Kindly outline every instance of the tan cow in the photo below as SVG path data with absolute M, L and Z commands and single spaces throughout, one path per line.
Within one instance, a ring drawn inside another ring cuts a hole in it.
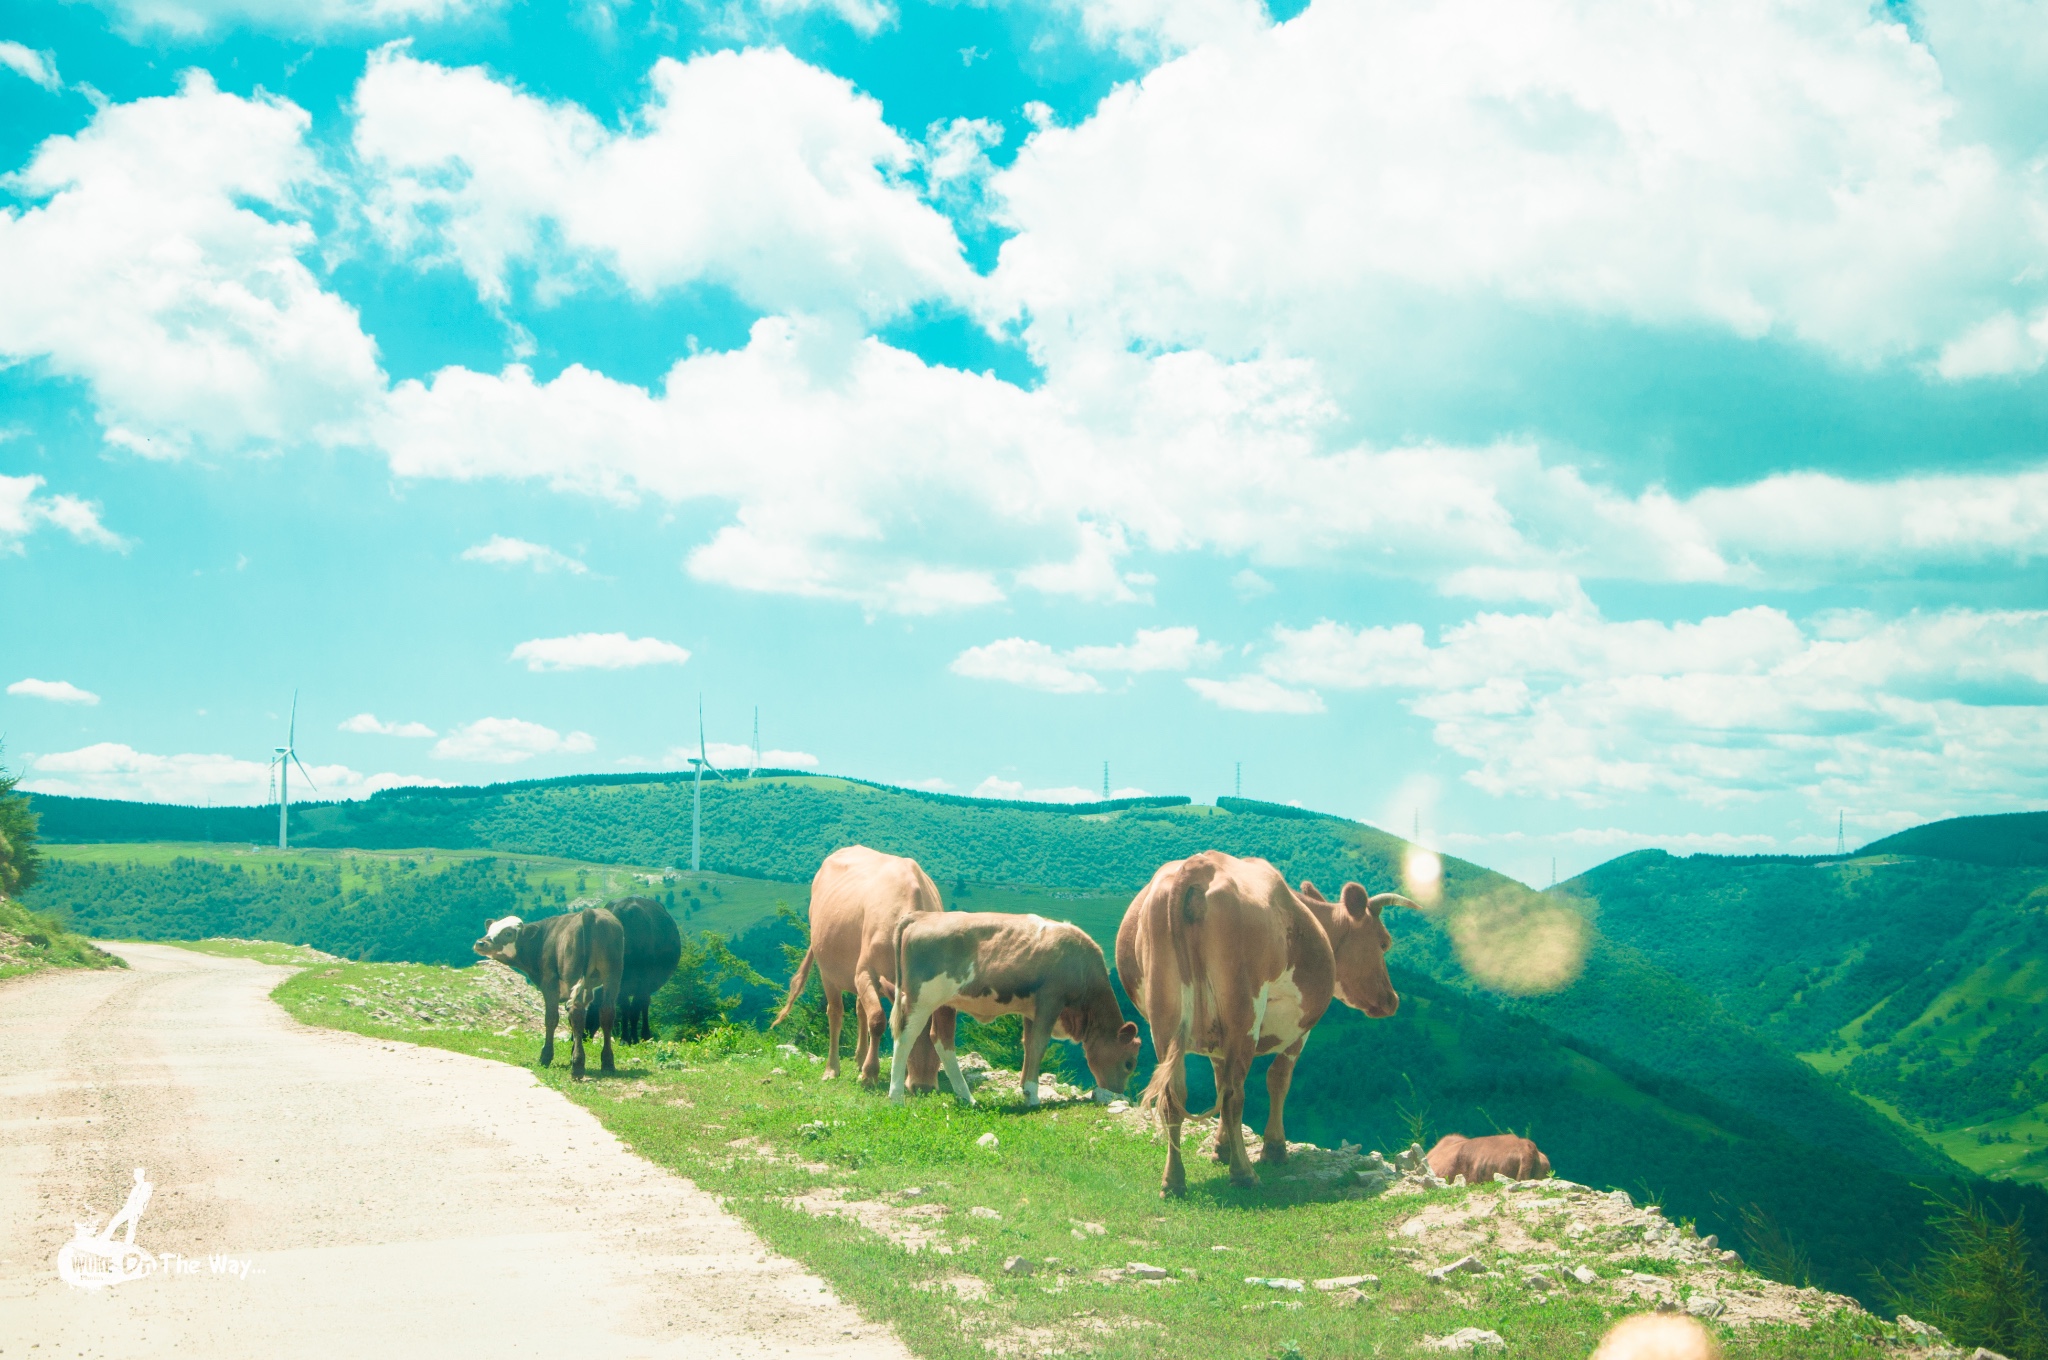
M 1260 1160 L 1277 1164 L 1286 1158 L 1283 1109 L 1292 1074 L 1308 1035 L 1334 997 L 1376 1019 L 1393 1015 L 1400 1005 L 1383 958 L 1392 941 L 1380 918 L 1384 906 L 1414 904 L 1394 893 L 1369 896 L 1357 882 L 1345 885 L 1340 904 L 1331 904 L 1307 881 L 1297 895 L 1269 862 L 1210 851 L 1162 866 L 1128 908 L 1117 937 L 1115 961 L 1126 991 L 1150 1024 L 1159 1062 L 1143 1100 L 1157 1111 L 1167 1133 L 1168 1153 L 1161 1194 L 1186 1193 L 1179 1134 L 1186 1114 L 1185 1058 L 1190 1052 L 1208 1056 L 1215 1067 L 1219 1123 L 1215 1154 L 1239 1185 L 1255 1181 L 1242 1133 L 1245 1082 L 1256 1056 L 1274 1054 L 1267 1078 L 1270 1108 Z
M 809 911 L 810 945 L 791 983 L 788 999 L 774 1020 L 777 1025 L 790 1014 L 815 964 L 826 996 L 829 1030 L 828 1055 L 823 1077 L 829 1080 L 838 1076 L 845 991 L 856 994 L 857 1062 L 863 1084 L 874 1085 L 879 1081 L 879 1043 L 886 1016 L 882 998 L 895 996 L 895 930 L 900 921 L 915 914 L 945 911 L 936 885 L 915 861 L 857 845 L 837 850 L 823 862 L 813 879 Z M 919 1033 L 912 1053 L 911 1084 L 921 1089 L 935 1088 L 938 1062 L 930 1033 Z M 952 1044 L 954 1012 L 949 1009 L 933 1017 L 933 1028 L 943 1031 L 946 1044 Z
M 890 1099 L 905 1099 L 907 1065 L 904 1035 L 918 1032 L 942 1007 L 965 1012 L 984 1022 L 1013 1013 L 1026 1019 L 1021 1078 L 1027 1106 L 1039 1106 L 1038 1078 L 1044 1053 L 1053 1037 L 1079 1042 L 1097 1083 L 1096 1100 L 1105 1103 L 1130 1082 L 1141 1043 L 1136 1025 L 1125 1020 L 1115 996 L 1101 948 L 1080 927 L 1034 915 L 958 912 L 904 918 L 897 927 L 899 995 L 891 1017 L 895 1046 Z M 943 1034 L 934 1029 L 938 1054 L 958 1098 L 972 1105 L 972 1097 L 956 1062 L 950 1026 Z
M 1474 1139 L 1455 1134 L 1443 1136 L 1428 1152 L 1426 1160 L 1432 1172 L 1446 1181 L 1463 1174 L 1468 1185 L 1489 1183 L 1497 1172 L 1516 1180 L 1542 1179 L 1551 1176 L 1551 1163 L 1532 1140 L 1509 1134 L 1495 1134 Z
M 585 1041 L 589 1010 L 595 1005 L 602 1032 L 601 1073 L 615 1073 L 612 1035 L 623 987 L 625 932 L 616 914 L 605 908 L 585 908 L 579 912 L 528 923 L 513 915 L 489 923 L 472 950 L 480 956 L 504 963 L 528 978 L 541 990 L 545 1009 L 545 1035 L 540 1064 L 551 1065 L 559 1009 L 567 1009 L 572 1047 L 571 1077 L 580 1081 L 585 1073 Z

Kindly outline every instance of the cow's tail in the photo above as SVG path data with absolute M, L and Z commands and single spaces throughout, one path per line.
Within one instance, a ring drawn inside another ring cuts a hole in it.
M 891 1009 L 891 1029 L 893 1042 L 900 1043 L 907 1041 L 907 1036 L 897 1034 L 898 1014 L 902 1013 L 902 1023 L 907 1023 L 908 1015 L 903 1009 L 907 1002 L 908 995 L 904 937 L 905 931 L 916 918 L 916 914 L 906 914 L 898 920 L 895 927 L 893 943 L 893 957 L 895 976 L 895 994 Z
M 594 911 L 587 907 L 580 910 L 575 957 L 575 975 L 579 984 L 588 974 L 591 960 L 592 944 L 595 927 Z
M 1193 931 L 1206 917 L 1206 894 L 1219 866 L 1205 855 L 1187 858 L 1165 888 L 1164 921 L 1173 952 L 1176 977 L 1170 990 L 1190 999 L 1203 988 L 1205 980 L 1197 976 Z M 1176 1021 L 1170 1026 L 1153 1025 L 1156 1065 L 1139 1106 L 1152 1111 L 1164 1122 L 1176 1123 L 1185 1116 L 1184 1093 L 1175 1092 L 1176 1079 L 1183 1076 L 1188 1037 L 1194 1018 L 1176 998 Z M 1148 987 L 1158 985 L 1156 972 L 1146 980 Z
M 786 1001 L 771 1023 L 771 1029 L 788 1017 L 803 991 L 812 968 L 815 949 L 814 945 L 807 949 L 791 983 Z

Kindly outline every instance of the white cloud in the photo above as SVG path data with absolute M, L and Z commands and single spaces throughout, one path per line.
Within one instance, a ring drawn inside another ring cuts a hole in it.
M 184 38 L 244 27 L 301 36 L 318 36 L 346 30 L 383 30 L 455 20 L 499 9 L 504 0 L 98 0 L 103 7 L 113 11 L 125 32 L 135 35 L 161 30 Z
M 1975 797 L 1994 807 L 2026 805 L 2048 766 L 2048 612 L 1950 610 L 1885 620 L 1861 613 L 1824 614 L 1801 624 L 1776 608 L 1757 606 L 1693 622 L 1607 621 L 1585 610 L 1538 615 L 1484 614 L 1447 630 L 1433 647 L 1417 625 L 1355 629 L 1326 621 L 1305 629 L 1277 628 L 1262 674 L 1289 685 L 1408 691 L 1411 711 L 1433 722 L 1436 742 L 1473 762 L 1466 780 L 1494 795 L 1559 797 L 1589 803 L 1662 792 L 1713 805 L 1780 792 L 1801 792 L 1825 807 L 1852 807 L 1873 819 L 1900 809 Z
M 32 678 L 25 678 L 6 686 L 7 694 L 38 698 L 54 702 L 94 706 L 100 702 L 100 696 L 65 681 L 49 681 Z
M 37 494 L 45 479 L 37 475 L 15 476 L 0 475 L 0 552 L 22 552 L 24 540 L 37 529 L 47 524 L 63 530 L 78 541 L 125 552 L 128 541 L 104 528 L 96 505 L 66 494 L 48 495 Z
M 1140 672 L 1185 670 L 1220 657 L 1221 647 L 1201 640 L 1193 626 L 1139 630 L 1130 643 L 1107 646 L 1082 646 L 1061 653 L 1043 643 L 1015 637 L 964 650 L 949 665 L 954 673 L 972 678 L 1002 681 L 1054 693 L 1098 693 L 1104 688 L 1092 671 Z
M 1325 711 L 1324 701 L 1314 691 L 1288 688 L 1263 675 L 1252 674 L 1226 680 L 1188 678 L 1185 683 L 1204 699 L 1224 709 L 1246 712 L 1300 715 L 1315 714 Z
M 0 40 L 0 66 L 9 69 L 49 91 L 56 92 L 63 88 L 63 82 L 58 74 L 54 54 L 47 51 L 37 51 L 15 41 Z
M 1250 40 L 1270 23 L 1262 0 L 1053 0 L 1051 7 L 1072 14 L 1087 39 L 1098 46 L 1111 47 L 1132 61 L 1148 62 L 1210 43 L 1225 44 Z
M 455 728 L 437 742 L 431 753 L 434 758 L 502 764 L 516 763 L 537 755 L 558 754 L 585 754 L 595 749 L 595 743 L 589 734 L 574 730 L 565 736 L 545 726 L 516 719 L 488 717 Z
M 978 287 L 949 222 L 900 178 L 917 163 L 917 150 L 883 119 L 880 106 L 842 79 L 776 49 L 715 52 L 653 65 L 650 100 L 616 133 L 578 105 L 542 101 L 472 68 L 452 69 L 416 60 L 394 45 L 375 54 L 355 94 L 355 149 L 374 181 L 372 212 L 379 229 L 394 249 L 459 263 L 488 301 L 509 299 L 511 270 L 528 265 L 539 271 L 543 297 L 597 278 L 620 281 L 641 297 L 704 283 L 723 285 L 760 310 L 836 311 L 877 319 L 895 316 L 924 300 L 963 300 Z
M 2019 296 L 2042 293 L 2042 245 L 2029 221 L 2042 202 L 2031 170 L 1952 130 L 1956 107 L 1935 60 L 1886 9 L 1851 0 L 1617 7 L 1592 0 L 1534 0 L 1505 10 L 1488 0 L 1406 0 L 1370 6 L 1318 0 L 1291 22 L 1198 49 L 1111 93 L 1080 126 L 1041 129 L 991 185 L 1009 227 L 995 282 L 1055 363 L 1075 341 L 1201 347 L 1223 356 L 1284 350 L 1350 366 L 1410 345 L 1436 315 L 1493 306 L 1796 339 L 1852 361 L 1928 353 Z
M 541 573 L 561 570 L 573 575 L 585 575 L 588 569 L 585 564 L 548 546 L 501 535 L 493 535 L 487 542 L 470 547 L 461 554 L 462 560 L 480 562 L 509 567 L 526 565 Z
M 893 26 L 898 14 L 894 5 L 885 0 L 691 0 L 693 7 L 708 15 L 707 31 L 742 40 L 770 38 L 779 21 L 819 12 L 838 18 L 863 37 L 871 37 L 886 27 Z
M 8 187 L 37 206 L 0 214 L 0 357 L 39 360 L 54 375 L 82 380 L 91 391 L 110 442 L 145 456 L 174 457 L 195 444 L 224 448 L 337 437 L 383 384 L 373 344 L 361 331 L 354 309 L 323 289 L 299 257 L 315 240 L 301 217 L 300 192 L 322 180 L 304 140 L 307 113 L 276 97 L 240 98 L 220 92 L 203 71 L 183 75 L 178 94 L 103 107 L 81 133 L 45 140 Z
M 260 805 L 271 797 L 269 764 L 221 754 L 188 753 L 163 755 L 142 752 L 122 743 L 102 742 L 76 750 L 37 756 L 22 786 L 25 791 L 61 795 L 197 805 Z M 385 788 L 429 784 L 435 781 L 388 773 L 363 775 L 343 765 L 309 765 L 314 791 L 308 792 L 294 778 L 295 802 L 310 799 L 322 801 L 359 799 Z
M 752 746 L 715 741 L 706 743 L 705 751 L 712 765 L 723 771 L 744 770 L 751 768 L 784 769 L 817 769 L 820 763 L 819 757 L 807 752 L 764 748 L 757 763 Z M 670 753 L 672 761 L 683 762 L 697 753 L 695 748 L 676 747 Z
M 688 649 L 653 637 L 631 638 L 624 633 L 584 633 L 564 637 L 528 640 L 515 646 L 510 659 L 524 661 L 531 672 L 590 669 L 622 669 L 653 665 L 683 665 L 691 658 Z
M 967 796 L 971 797 L 1064 804 L 1096 802 L 1100 799 L 1100 791 L 1074 786 L 1028 789 L 1019 781 L 1006 780 L 992 774 L 979 783 Z
M 387 722 L 379 720 L 373 713 L 365 712 L 350 717 L 338 725 L 338 730 L 360 734 L 369 734 L 421 739 L 437 736 L 433 729 L 418 721 L 400 722 Z

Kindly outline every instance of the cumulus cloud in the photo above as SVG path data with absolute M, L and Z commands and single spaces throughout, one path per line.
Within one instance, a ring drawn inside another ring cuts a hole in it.
M 125 552 L 128 541 L 106 529 L 100 520 L 97 505 L 67 494 L 45 495 L 38 493 L 45 480 L 37 475 L 17 476 L 0 475 L 0 552 L 21 553 L 25 538 L 44 525 L 61 529 L 77 541 Z
M 708 31 L 740 40 L 756 40 L 771 36 L 781 21 L 820 13 L 837 18 L 865 38 L 895 24 L 899 12 L 889 0 L 691 0 L 692 6 L 707 16 Z
M 424 724 L 416 721 L 400 722 L 387 722 L 379 720 L 373 713 L 365 712 L 350 717 L 338 725 L 338 730 L 352 733 L 381 735 L 420 739 L 436 737 L 436 731 Z
M 555 638 L 535 639 L 517 644 L 510 657 L 525 664 L 533 672 L 593 669 L 615 670 L 652 665 L 683 665 L 691 658 L 688 649 L 653 637 L 631 638 L 625 633 L 585 633 Z
M 0 40 L 0 66 L 13 71 L 48 91 L 57 92 L 63 88 L 63 83 L 58 74 L 54 54 L 29 48 L 19 42 Z
M 499 9 L 504 0 L 98 0 L 115 15 L 122 29 L 133 35 L 160 31 L 187 38 L 243 27 L 300 36 L 319 36 L 346 30 L 382 30 L 454 20 Z
M 596 749 L 594 741 L 588 733 L 574 730 L 565 736 L 546 726 L 516 719 L 488 717 L 455 728 L 437 742 L 430 752 L 434 758 L 500 764 L 511 764 L 545 754 L 584 754 Z
M 7 686 L 6 692 L 11 695 L 37 698 L 60 703 L 94 706 L 100 702 L 100 696 L 66 681 L 50 681 L 32 678 L 25 678 Z
M 1005 682 L 1054 693 L 1099 693 L 1104 687 L 1093 672 L 1106 671 L 1128 672 L 1179 671 L 1214 660 L 1222 651 L 1216 644 L 1201 641 L 1195 627 L 1172 627 L 1138 631 L 1130 643 L 1105 646 L 1084 646 L 1061 652 L 1039 642 L 1013 637 L 963 651 L 951 662 L 950 669 L 961 676 Z
M 1312 690 L 1293 688 L 1277 683 L 1269 677 L 1255 674 L 1223 680 L 1190 677 L 1186 684 L 1204 699 L 1224 709 L 1254 713 L 1305 715 L 1325 712 L 1325 704 L 1319 695 Z
M 1020 781 L 1007 780 L 991 774 L 978 784 L 967 796 L 981 798 L 1064 804 L 1097 802 L 1101 797 L 1100 790 L 1071 786 L 1039 788 L 1028 788 Z M 1115 791 L 1114 797 L 1131 797 L 1144 796 L 1144 790 L 1124 789 Z
M 397 251 L 460 264 L 486 300 L 507 300 L 513 268 L 535 268 L 544 295 L 558 294 L 596 278 L 646 296 L 699 284 L 720 284 L 760 310 L 840 311 L 873 319 L 893 317 L 924 300 L 964 300 L 977 285 L 949 222 L 900 179 L 917 161 L 917 150 L 884 120 L 880 106 L 844 80 L 774 48 L 718 52 L 654 64 L 649 101 L 616 133 L 578 105 L 543 101 L 472 68 L 452 69 L 417 60 L 395 45 L 375 54 L 355 93 L 355 149 L 374 182 L 372 212 L 385 240 Z
M 493 535 L 487 542 L 470 547 L 461 554 L 462 560 L 486 563 L 506 567 L 529 566 L 538 572 L 545 573 L 560 570 L 572 575 L 585 575 L 588 569 L 584 563 L 551 547 L 501 535 Z
M 1320 1 L 1286 24 L 1201 48 L 1114 92 L 1079 126 L 1041 128 L 990 186 L 1013 236 L 1003 245 L 996 287 L 1054 362 L 1073 343 L 1200 346 L 1226 356 L 1284 347 L 1354 363 L 1444 307 L 1474 302 L 1760 337 L 1778 334 L 1855 361 L 1929 353 L 2021 295 L 2042 292 L 2038 184 L 2026 167 L 1951 129 L 1955 107 L 1934 57 L 1885 9 L 1854 3 L 1615 7 L 1590 0 L 1540 0 L 1505 11 L 1485 0 L 1414 0 L 1367 6 Z
M 53 374 L 85 382 L 110 442 L 148 457 L 173 457 L 196 445 L 225 448 L 336 437 L 384 385 L 374 350 L 352 307 L 324 289 L 300 257 L 315 241 L 301 214 L 300 193 L 323 178 L 303 140 L 309 120 L 303 109 L 275 97 L 241 98 L 220 92 L 203 71 L 183 75 L 177 94 L 103 107 L 81 133 L 45 140 L 8 187 L 35 206 L 0 213 L 0 357 L 38 360 Z
M 138 751 L 124 743 L 102 742 L 76 750 L 36 756 L 22 785 L 25 791 L 59 795 L 195 805 L 260 805 L 271 799 L 269 764 L 221 754 L 186 753 L 162 755 Z M 385 788 L 430 784 L 436 781 L 389 773 L 365 775 L 345 766 L 313 764 L 307 768 L 321 801 L 360 799 Z
M 1437 742 L 1473 762 L 1466 780 L 1493 795 L 1565 798 L 1588 804 L 1659 792 L 1713 805 L 1796 791 L 1827 807 L 1855 806 L 1869 815 L 1968 796 L 1992 806 L 2019 806 L 2048 764 L 2048 612 L 1949 610 L 1885 619 L 1858 612 L 1823 614 L 1802 623 L 1776 608 L 1757 606 L 1695 621 L 1610 621 L 1586 611 L 1533 615 L 1484 614 L 1444 631 L 1434 646 L 1416 624 L 1358 629 L 1326 621 L 1304 629 L 1278 628 L 1259 675 L 1278 684 L 1405 691 L 1410 710 L 1432 722 Z
M 705 753 L 714 767 L 726 771 L 754 768 L 781 769 L 817 769 L 820 763 L 818 756 L 807 752 L 769 748 L 762 750 L 758 762 L 750 745 L 714 741 L 706 743 Z M 669 753 L 672 763 L 686 763 L 689 758 L 697 754 L 696 748 L 676 747 Z

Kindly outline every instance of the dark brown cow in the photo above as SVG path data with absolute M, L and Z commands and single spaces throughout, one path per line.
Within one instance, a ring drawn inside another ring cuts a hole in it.
M 572 1077 L 581 1080 L 585 1073 L 586 1010 L 596 1002 L 602 1029 L 601 1073 L 616 1072 L 612 1038 L 624 969 L 624 930 L 616 914 L 605 908 L 586 908 L 578 912 L 527 923 L 513 915 L 487 924 L 484 936 L 472 945 L 476 954 L 511 966 L 540 988 L 545 1006 L 545 1037 L 539 1063 L 551 1065 L 558 1011 L 567 1010 L 572 1046 Z
M 1551 1163 L 1532 1140 L 1509 1134 L 1495 1134 L 1474 1139 L 1455 1134 L 1443 1136 L 1428 1152 L 1426 1160 L 1432 1172 L 1446 1181 L 1463 1174 L 1468 1185 L 1489 1183 L 1497 1172 L 1516 1180 L 1544 1179 L 1552 1175 Z
M 984 1021 L 1015 1013 L 1026 1020 L 1022 1073 L 1023 1089 L 1028 1106 L 1039 1105 L 1038 1078 L 1044 1051 L 1054 1037 L 1079 1042 L 1096 1081 L 1098 1100 L 1105 1101 L 1129 1083 L 1141 1044 L 1136 1025 L 1125 1021 L 1116 999 L 1101 948 L 1079 927 L 1033 915 L 957 912 L 907 917 L 896 927 L 898 997 L 891 1017 L 896 1046 L 891 1085 L 891 1100 L 905 1099 L 907 1066 L 904 1035 L 917 1032 L 941 1008 L 954 1008 Z M 959 1070 L 949 1032 L 936 1037 L 939 1056 L 958 1098 L 971 1104 L 973 1098 Z
M 856 845 L 833 852 L 813 878 L 809 911 L 810 945 L 792 980 L 787 1001 L 774 1020 L 777 1025 L 790 1014 L 815 964 L 826 996 L 830 1043 L 823 1078 L 838 1076 L 845 991 L 855 993 L 857 1033 L 856 1060 L 863 1084 L 873 1086 L 879 1079 L 880 1036 L 887 1016 L 882 998 L 895 996 L 895 934 L 898 923 L 910 915 L 945 911 L 937 886 L 915 861 Z M 936 1086 L 938 1062 L 931 1034 L 919 1032 L 912 1052 L 911 1085 L 924 1090 Z M 933 1015 L 932 1025 L 951 1047 L 955 1013 L 947 1008 Z
M 618 917 L 624 931 L 624 970 L 621 996 L 618 1000 L 619 1043 L 633 1044 L 653 1038 L 650 1014 L 651 998 L 676 971 L 682 948 L 681 935 L 671 914 L 660 902 L 646 897 L 630 897 L 612 903 L 609 908 Z M 597 1002 L 585 1014 L 586 1033 L 598 1026 Z
M 1358 883 L 1346 884 L 1339 904 L 1330 903 L 1306 881 L 1298 895 L 1268 862 L 1211 851 L 1162 866 L 1128 908 L 1115 943 L 1118 972 L 1128 994 L 1150 1023 L 1159 1063 L 1143 1100 L 1157 1111 L 1167 1133 L 1168 1153 L 1161 1194 L 1186 1193 L 1179 1134 L 1186 1114 L 1185 1056 L 1195 1052 L 1211 1058 L 1216 1074 L 1219 1126 L 1215 1153 L 1240 1185 L 1256 1180 L 1241 1136 L 1245 1081 L 1256 1056 L 1275 1054 L 1267 1078 L 1270 1108 L 1260 1160 L 1275 1164 L 1285 1160 L 1284 1104 L 1293 1071 L 1309 1033 L 1334 997 L 1377 1019 L 1394 1014 L 1399 1004 L 1383 959 L 1392 941 L 1380 918 L 1389 904 L 1414 905 L 1395 893 L 1369 896 Z

